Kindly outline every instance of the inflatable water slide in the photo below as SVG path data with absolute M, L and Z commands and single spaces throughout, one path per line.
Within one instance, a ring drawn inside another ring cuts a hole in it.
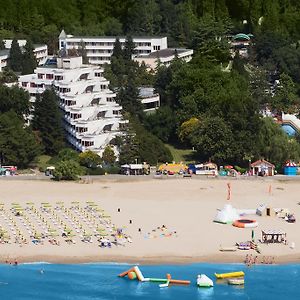
M 282 113 L 282 117 L 281 124 L 283 129 L 288 135 L 293 136 L 297 133 L 300 134 L 300 119 L 299 119 L 294 115 L 290 114 L 286 114 Z

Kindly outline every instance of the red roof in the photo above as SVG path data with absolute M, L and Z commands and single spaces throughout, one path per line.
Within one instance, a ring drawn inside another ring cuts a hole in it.
M 263 164 L 273 168 L 275 168 L 275 166 L 269 162 L 265 160 L 261 159 L 263 160 L 258 160 L 252 163 L 251 166 L 251 167 L 255 167 L 260 165 Z

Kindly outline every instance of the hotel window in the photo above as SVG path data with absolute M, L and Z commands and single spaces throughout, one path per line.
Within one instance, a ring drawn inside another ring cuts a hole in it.
M 160 50 L 160 46 L 153 46 L 153 48 L 155 51 L 159 51 Z
M 38 73 L 38 79 L 43 79 L 44 75 L 45 74 Z
M 27 82 L 22 82 L 22 87 L 27 87 Z
M 82 141 L 81 144 L 86 147 L 93 146 L 94 144 L 94 142 L 92 141 Z
M 30 87 L 36 87 L 36 84 L 33 82 L 31 82 L 30 85 Z
M 55 80 L 60 81 L 58 80 L 63 80 L 63 76 L 57 75 L 55 76 Z
M 102 73 L 97 72 L 96 74 L 95 72 L 95 77 L 102 77 Z
M 51 79 L 49 80 L 53 79 L 53 74 L 46 74 L 46 79 Z

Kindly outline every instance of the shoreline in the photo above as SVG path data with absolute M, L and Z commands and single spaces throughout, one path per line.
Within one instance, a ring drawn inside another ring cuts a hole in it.
M 105 256 L 75 256 L 71 257 L 55 256 L 20 256 L 4 259 L 0 257 L 0 263 L 5 264 L 7 260 L 10 261 L 17 260 L 19 264 L 28 263 L 36 263 L 67 264 L 103 263 L 122 264 L 152 265 L 166 265 L 170 264 L 175 265 L 183 265 L 199 263 L 218 264 L 244 264 L 245 255 L 238 255 L 223 254 L 221 255 L 207 255 L 195 257 L 189 256 L 172 256 L 167 258 L 162 256 L 135 257 L 131 256 L 113 256 L 109 255 Z M 296 264 L 300 264 L 300 254 L 295 254 L 293 255 L 284 255 L 275 257 L 275 264 L 263 264 L 259 262 L 255 265 L 275 265 Z M 261 259 L 264 255 L 257 255 Z

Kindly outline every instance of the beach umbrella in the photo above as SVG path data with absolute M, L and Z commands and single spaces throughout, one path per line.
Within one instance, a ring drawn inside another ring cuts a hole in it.
M 103 237 L 104 236 L 108 236 L 108 234 L 104 232 L 100 232 L 99 235 Z
M 104 214 L 100 217 L 105 218 L 111 218 L 111 216 L 106 214 Z

